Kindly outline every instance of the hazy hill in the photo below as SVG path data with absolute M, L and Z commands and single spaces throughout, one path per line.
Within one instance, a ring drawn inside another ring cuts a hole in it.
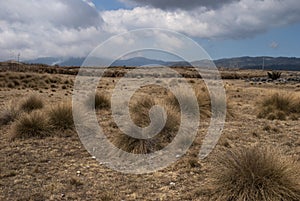
M 300 58 L 290 57 L 240 57 L 238 58 L 222 59 L 214 61 L 217 67 L 231 68 L 252 69 L 262 69 L 264 65 L 265 70 L 266 69 L 279 70 L 300 70 Z
M 230 58 L 215 60 L 214 62 L 217 67 L 231 68 L 248 69 L 262 69 L 264 66 L 264 69 L 277 70 L 300 70 L 300 58 L 290 57 L 239 57 L 235 58 Z M 130 59 L 122 60 L 118 60 L 114 62 L 111 66 L 147 66 L 151 65 L 166 66 L 190 66 L 190 64 L 184 61 L 167 61 L 152 59 L 141 57 L 135 57 Z M 57 64 L 61 66 L 81 66 L 85 59 L 86 58 L 67 58 L 69 59 L 45 57 L 47 58 L 39 58 L 35 60 L 24 61 L 27 63 L 38 63 L 42 64 L 53 65 Z M 89 64 L 92 66 L 106 66 L 110 64 L 109 60 L 101 58 L 92 58 Z M 211 61 L 207 60 L 202 60 L 200 61 L 193 61 L 191 65 L 204 67 L 211 65 Z

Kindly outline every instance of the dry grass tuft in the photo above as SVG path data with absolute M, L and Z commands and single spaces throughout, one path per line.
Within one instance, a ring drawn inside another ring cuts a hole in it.
M 20 110 L 27 112 L 30 112 L 34 110 L 42 109 L 44 107 L 44 103 L 42 99 L 43 98 L 38 97 L 38 96 L 34 94 L 28 97 L 28 98 L 23 100 L 20 105 Z
M 134 138 L 125 134 L 121 134 L 123 135 L 119 135 L 114 138 L 113 143 L 120 149 L 129 153 L 138 154 L 145 154 L 153 152 L 155 149 L 156 143 L 151 139 L 140 139 Z
M 155 101 L 152 97 L 148 96 L 141 96 L 143 97 L 139 97 L 137 100 L 130 108 L 131 115 L 134 123 L 136 123 L 136 125 L 140 127 L 144 127 L 148 126 L 151 122 L 150 121 L 149 112 L 152 107 L 156 105 Z
M 110 100 L 105 94 L 98 92 L 94 95 L 89 95 L 87 102 L 86 100 L 86 104 L 89 108 L 90 107 L 97 109 L 109 109 L 111 105 Z
M 161 137 L 162 135 L 163 139 L 171 140 L 177 134 L 175 133 L 179 130 L 181 119 L 181 117 L 180 112 L 179 114 L 177 110 L 172 107 L 167 105 L 164 106 L 166 113 L 166 117 L 165 121 L 166 121 L 165 125 L 161 132 Z
M 153 125 L 153 129 L 161 127 L 160 126 L 161 122 L 165 122 L 165 124 L 162 130 L 158 136 L 156 137 L 160 137 L 168 140 L 173 139 L 173 138 L 178 130 L 180 125 L 181 117 L 180 111 L 177 110 L 172 104 L 168 104 L 164 101 L 162 102 L 158 102 L 158 106 L 159 105 L 163 107 L 165 111 L 165 116 L 162 112 L 156 111 L 153 113 L 154 117 L 152 118 L 153 122 L 150 122 L 150 116 L 149 112 L 151 108 L 155 105 L 156 105 L 156 101 L 152 98 L 148 96 L 142 96 L 142 97 L 138 99 L 136 103 L 132 106 L 131 114 L 134 124 L 135 122 L 137 126 L 144 128 L 148 126 L 152 123 Z M 128 128 L 128 132 L 133 132 L 135 131 L 130 128 Z
M 34 137 L 42 138 L 45 137 L 50 136 L 51 132 L 51 128 L 47 119 L 45 113 L 44 113 L 40 111 L 36 111 L 29 114 L 25 114 L 12 125 L 11 135 L 11 139 L 14 139 L 19 138 L 24 139 Z
M 67 103 L 62 103 L 56 106 L 51 108 L 48 112 L 49 120 L 50 124 L 55 128 L 61 130 L 71 129 L 71 130 L 75 128 L 74 124 L 72 108 L 72 103 L 70 102 L 65 102 Z
M 132 105 L 131 110 L 131 116 L 134 123 L 138 126 L 142 128 L 147 128 L 143 134 L 147 136 L 153 135 L 154 132 L 158 132 L 157 128 L 161 128 L 161 122 L 166 122 L 160 133 L 149 139 L 141 139 L 135 138 L 125 134 L 115 136 L 113 140 L 114 144 L 119 148 L 127 152 L 131 153 L 140 154 L 144 154 L 152 152 L 160 149 L 165 144 L 169 143 L 174 137 L 179 128 L 180 124 L 180 114 L 177 110 L 170 106 L 161 104 L 163 105 L 165 112 L 165 114 L 159 111 L 152 112 L 153 117 L 151 122 L 149 114 L 150 109 L 157 104 L 155 100 L 148 96 L 142 96 Z M 127 134 L 131 134 L 135 133 L 137 136 L 138 132 L 134 127 L 126 126 L 125 130 Z
M 299 166 L 296 162 L 286 158 L 281 157 L 279 153 L 273 149 L 269 148 L 251 147 L 253 148 L 237 148 L 219 156 L 214 169 L 212 176 L 214 178 L 215 192 L 212 198 L 213 200 L 232 201 L 252 201 L 256 200 L 265 201 L 296 201 L 300 200 Z
M 261 102 L 259 106 L 259 112 L 257 116 L 259 118 L 265 118 L 271 120 L 277 119 L 282 120 L 286 120 L 288 116 L 292 116 L 293 119 L 297 119 L 295 117 L 296 114 L 298 116 L 300 112 L 300 99 L 292 94 L 286 93 L 274 93 L 269 96 L 265 97 Z
M 9 124 L 9 123 L 14 121 L 18 116 L 19 114 L 20 116 L 20 111 L 14 107 L 12 103 L 10 103 L 8 104 L 2 108 L 1 107 L 0 116 L 0 126 Z
M 85 184 L 82 182 L 77 178 L 72 177 L 69 181 L 69 184 L 72 186 L 76 187 L 76 188 L 81 186 Z
M 193 109 L 193 103 L 192 105 L 193 98 L 192 94 L 188 94 L 183 88 L 180 88 L 176 89 L 176 93 L 178 93 L 178 99 L 182 100 L 182 106 L 184 110 L 185 111 L 189 114 L 196 114 L 198 108 L 201 115 L 201 116 L 205 117 L 209 117 L 210 115 L 210 100 L 209 98 L 205 92 L 198 92 L 200 91 L 195 92 L 196 98 L 198 102 L 198 107 L 200 108 L 194 107 Z M 179 102 L 173 93 L 169 92 L 166 98 L 165 97 L 165 102 L 170 105 L 176 109 L 180 112 L 181 110 L 179 103 Z

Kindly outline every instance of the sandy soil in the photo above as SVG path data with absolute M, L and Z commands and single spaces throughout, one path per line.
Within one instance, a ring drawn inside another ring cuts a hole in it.
M 281 148 L 286 156 L 293 156 L 300 162 L 300 120 L 288 120 L 284 121 L 260 119 L 256 118 L 258 101 L 273 91 L 281 91 L 294 93 L 300 95 L 300 84 L 282 84 L 268 83 L 256 84 L 242 80 L 224 80 L 227 95 L 234 117 L 228 117 L 225 126 L 223 134 L 212 154 L 202 161 L 198 160 L 197 156 L 207 129 L 207 121 L 202 121 L 199 128 L 197 137 L 189 151 L 175 163 L 163 170 L 153 173 L 141 175 L 124 174 L 110 169 L 96 161 L 85 149 L 75 132 L 68 137 L 50 137 L 43 139 L 17 139 L 13 141 L 9 141 L 10 124 L 0 127 L 0 200 L 104 200 L 154 200 L 179 200 L 208 200 L 210 194 L 214 190 L 210 183 L 209 173 L 213 170 L 212 162 L 221 151 L 244 145 L 258 145 L 262 146 L 269 145 Z M 11 100 L 17 101 L 33 92 L 43 97 L 48 107 L 63 101 L 71 100 L 72 92 L 71 86 L 64 87 L 64 81 L 53 83 L 53 87 L 22 87 L 23 85 L 13 87 L 1 86 L 0 91 L 0 106 L 4 106 Z M 102 126 L 106 124 L 104 131 L 108 134 L 117 132 L 114 127 L 110 127 L 111 123 L 110 112 L 102 110 L 97 113 Z M 117 78 L 105 78 L 98 87 L 100 91 L 111 91 L 116 83 Z M 74 75 L 55 75 L 47 74 L 48 77 L 59 77 L 63 80 L 74 80 Z M 200 78 L 189 78 L 190 82 L 195 88 L 202 86 Z M 152 96 L 161 92 L 147 87 L 141 92 L 146 94 L 150 92 Z M 12 79 L 5 75 L 8 80 Z

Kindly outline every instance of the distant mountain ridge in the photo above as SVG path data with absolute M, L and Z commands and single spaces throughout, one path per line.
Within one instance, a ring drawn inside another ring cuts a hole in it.
M 263 68 L 267 70 L 300 70 L 300 58 L 292 57 L 262 57 L 246 57 L 228 58 L 215 60 L 213 61 L 217 67 L 229 68 L 248 69 L 261 69 Z M 184 61 L 167 61 L 152 59 L 141 57 L 135 57 L 128 59 L 118 60 L 112 63 L 111 66 L 148 66 L 152 65 L 165 66 L 204 66 L 208 65 L 212 62 L 208 60 L 194 61 L 190 64 Z M 40 58 L 33 60 L 23 61 L 26 63 L 35 63 L 51 65 L 68 66 L 81 66 L 85 60 L 85 58 L 76 57 L 64 59 L 60 58 L 44 57 L 46 58 Z M 93 58 L 89 64 L 95 66 L 106 66 L 110 64 L 109 60 L 100 58 Z
M 266 57 L 260 56 L 262 57 L 241 57 L 225 59 L 222 59 L 214 61 L 215 65 L 218 67 L 230 68 L 251 69 L 261 69 L 263 68 L 269 70 L 300 70 L 300 58 L 292 57 Z

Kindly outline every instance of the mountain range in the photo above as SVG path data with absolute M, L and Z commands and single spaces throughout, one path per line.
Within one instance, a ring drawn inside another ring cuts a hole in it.
M 249 69 L 261 69 L 263 68 L 267 70 L 300 70 L 300 58 L 292 57 L 262 57 L 244 57 L 230 58 L 214 60 L 214 64 L 218 67 L 228 68 Z M 190 63 L 183 61 L 166 61 L 146 58 L 144 57 L 133 57 L 133 58 L 121 60 L 117 60 L 110 65 L 113 66 L 170 66 L 199 66 L 203 67 L 208 66 L 212 63 L 208 60 L 194 61 Z M 33 60 L 22 61 L 25 63 L 54 65 L 65 66 L 81 66 L 85 60 L 85 58 L 74 57 L 65 59 L 61 58 L 46 57 Z M 94 66 L 107 66 L 110 64 L 109 60 L 101 58 L 92 58 L 87 65 Z

